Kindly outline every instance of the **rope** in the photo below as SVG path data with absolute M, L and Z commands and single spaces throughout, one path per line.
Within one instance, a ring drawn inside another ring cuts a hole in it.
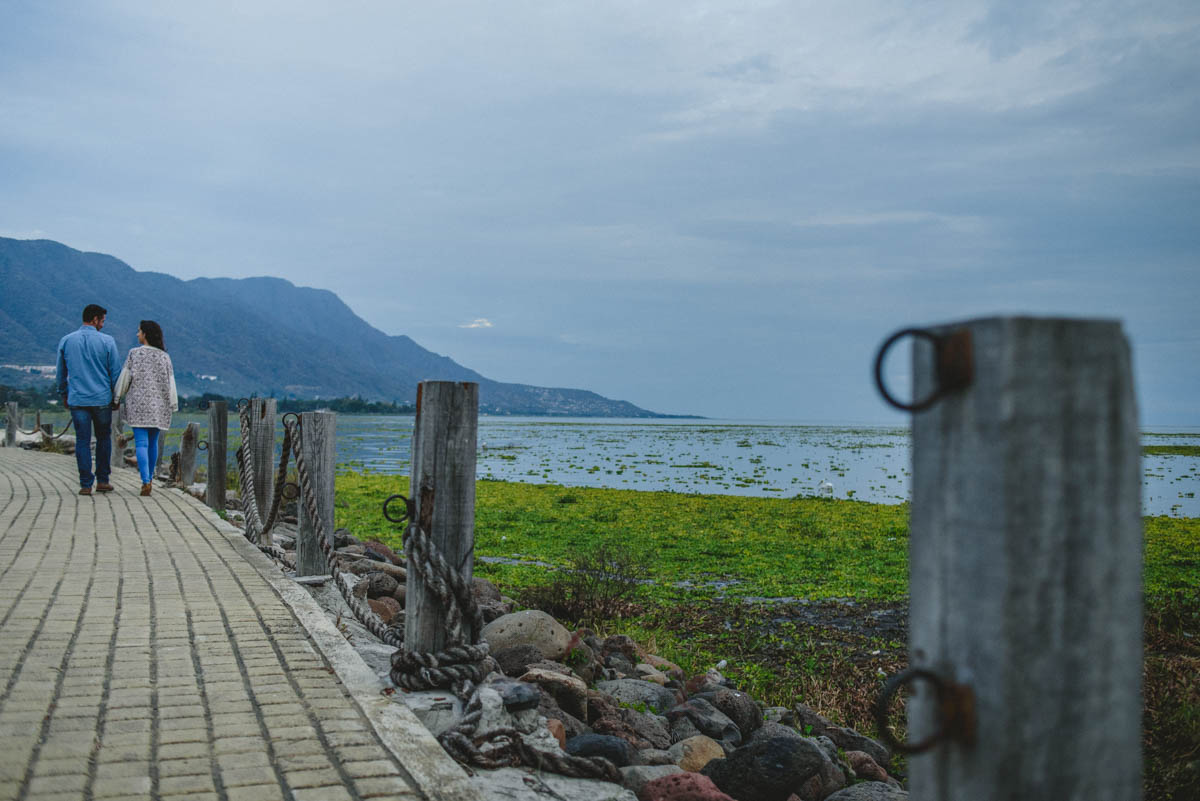
M 497 669 L 486 642 L 478 640 L 483 626 L 483 614 L 473 596 L 470 583 L 450 566 L 425 531 L 414 523 L 409 526 L 403 546 L 409 570 L 414 570 L 445 610 L 448 646 L 435 653 L 404 651 L 402 630 L 385 625 L 364 600 L 357 597 L 342 579 L 344 569 L 316 503 L 312 478 L 300 447 L 302 430 L 298 422 L 284 419 L 284 439 L 271 511 L 264 526 L 257 511 L 249 440 L 250 413 L 248 405 L 239 411 L 243 437 L 237 455 L 246 525 L 244 536 L 266 553 L 283 551 L 257 542 L 255 538 L 267 535 L 276 520 L 289 454 L 295 457 L 301 500 L 317 534 L 317 540 L 334 583 L 356 618 L 380 641 L 395 648 L 390 676 L 394 683 L 409 690 L 449 688 L 462 702 L 464 718 L 437 739 L 451 757 L 466 765 L 489 769 L 524 765 L 569 776 L 621 782 L 621 774 L 612 762 L 598 757 L 576 757 L 558 751 L 546 752 L 530 747 L 515 729 L 506 727 L 476 734 L 483 710 L 478 685 L 487 674 Z

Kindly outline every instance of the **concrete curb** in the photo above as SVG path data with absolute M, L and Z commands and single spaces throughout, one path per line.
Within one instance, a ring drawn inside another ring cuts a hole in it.
M 333 669 L 384 745 L 409 774 L 425 796 L 433 801 L 482 801 L 482 797 L 461 767 L 447 755 L 430 732 L 401 700 L 393 701 L 383 693 L 385 686 L 333 624 L 307 591 L 282 574 L 276 564 L 246 540 L 241 530 L 221 518 L 211 509 L 187 493 L 180 491 L 187 501 L 195 505 L 241 556 L 259 572 L 288 606 Z

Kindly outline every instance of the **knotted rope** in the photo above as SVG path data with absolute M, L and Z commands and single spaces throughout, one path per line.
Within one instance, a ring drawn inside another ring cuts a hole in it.
M 271 510 L 265 526 L 258 516 L 249 440 L 250 415 L 248 405 L 240 410 L 242 437 L 237 456 L 246 523 L 244 536 L 267 554 L 283 554 L 280 549 L 255 541 L 268 534 L 276 519 L 289 456 L 294 454 L 301 496 L 334 583 L 357 619 L 379 640 L 398 649 L 392 656 L 391 680 L 403 689 L 449 689 L 462 701 L 463 719 L 436 739 L 453 758 L 465 765 L 491 769 L 524 765 L 569 776 L 621 782 L 620 772 L 610 761 L 597 757 L 576 757 L 557 751 L 542 751 L 528 745 L 517 730 L 506 726 L 480 734 L 476 733 L 483 714 L 479 683 L 498 666 L 489 654 L 489 645 L 478 638 L 483 626 L 482 611 L 473 596 L 470 583 L 449 565 L 422 527 L 411 523 L 404 537 L 404 549 L 408 570 L 414 570 L 446 612 L 447 646 L 434 653 L 404 651 L 402 631 L 386 626 L 365 601 L 355 596 L 341 577 L 343 568 L 316 503 L 312 480 L 300 446 L 302 431 L 299 422 L 284 420 L 284 439 Z

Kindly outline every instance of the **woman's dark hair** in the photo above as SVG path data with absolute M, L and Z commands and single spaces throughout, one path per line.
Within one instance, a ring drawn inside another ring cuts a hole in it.
M 157 322 L 150 320 L 142 320 L 140 323 L 140 329 L 145 337 L 149 345 L 164 351 L 166 350 L 164 343 L 162 330 Z

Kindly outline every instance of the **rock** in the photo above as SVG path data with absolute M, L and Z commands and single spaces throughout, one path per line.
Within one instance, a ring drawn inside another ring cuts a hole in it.
M 629 742 L 635 748 L 640 750 L 650 748 L 665 749 L 671 746 L 671 737 L 668 729 L 657 718 L 629 708 L 611 707 L 611 711 L 590 722 L 593 731 L 599 734 L 607 734 L 621 737 Z
M 565 748 L 566 736 L 565 725 L 561 720 L 554 718 L 546 718 L 546 727 L 559 743 L 560 748 Z
M 360 579 L 353 585 L 352 594 L 359 599 L 366 599 L 367 595 L 368 582 L 364 580 Z
M 827 797 L 826 801 L 905 801 L 908 797 L 908 792 L 880 782 L 863 782 L 845 788 Z
M 485 624 L 489 623 L 512 612 L 512 606 L 497 601 L 495 602 L 486 602 L 478 604 Z
M 794 726 L 795 714 L 789 709 L 785 707 L 768 707 L 763 712 L 764 722 L 768 722 L 779 723 L 786 726 Z
M 845 758 L 856 778 L 870 781 L 886 783 L 889 778 L 887 773 L 868 753 L 861 751 L 845 751 Z
M 540 714 L 548 719 L 557 719 L 563 726 L 566 739 L 583 734 L 592 733 L 589 727 L 580 719 L 563 710 L 548 693 L 543 692 L 541 701 L 538 710 Z
M 668 750 L 656 749 L 642 749 L 639 753 L 642 763 L 646 765 L 671 765 L 675 764 Z
M 385 597 L 393 597 L 396 590 L 399 585 L 395 578 L 383 572 L 373 572 L 366 575 L 367 591 L 367 597 L 374 599 Z
M 543 659 L 539 659 L 528 665 L 527 670 L 543 670 L 551 672 L 558 673 L 575 678 L 581 678 L 569 667 L 563 663 L 552 660 Z
M 836 762 L 840 761 L 839 750 L 836 744 L 827 737 L 822 735 L 814 738 L 819 747 L 825 752 L 831 761 Z
M 512 646 L 522 644 L 532 645 L 538 648 L 544 658 L 557 660 L 565 656 L 571 634 L 551 616 L 539 610 L 524 610 L 502 616 L 486 625 L 481 633 L 481 637 L 488 642 L 493 651 L 499 651 Z
M 476 576 L 472 578 L 472 594 L 477 603 L 486 603 L 490 602 L 501 603 L 501 594 L 498 588 L 491 582 L 481 577 Z
M 632 664 L 641 661 L 641 650 L 635 641 L 627 635 L 613 635 L 603 640 L 602 651 L 606 656 L 615 653 L 620 653 Z
M 573 756 L 602 757 L 609 760 L 618 767 L 623 767 L 635 764 L 639 757 L 634 748 L 624 739 L 608 735 L 592 734 L 585 734 L 568 739 L 564 750 Z
M 882 744 L 851 729 L 837 726 L 829 720 L 804 704 L 797 704 L 794 708 L 797 726 L 804 730 L 811 726 L 811 734 L 818 736 L 827 736 L 840 748 L 846 751 L 856 750 L 867 752 L 877 763 L 884 765 L 890 761 L 890 751 Z
M 727 747 L 735 747 L 741 743 L 742 735 L 735 723 L 726 715 L 717 709 L 709 702 L 702 698 L 694 698 L 672 708 L 667 714 L 669 721 L 685 716 L 690 719 L 699 731 L 721 742 Z
M 705 674 L 697 675 L 686 681 L 685 686 L 685 691 L 689 696 L 694 694 L 706 692 L 711 692 L 726 688 L 725 680 L 721 673 L 714 669 L 710 669 Z
M 684 772 L 655 779 L 646 783 L 638 794 L 639 801 L 735 801 L 730 796 L 720 791 L 710 778 L 701 774 Z
M 532 775 L 528 768 L 504 768 L 497 770 L 476 771 L 470 780 L 475 792 L 470 797 L 497 801 L 636 801 L 636 796 L 620 784 L 598 780 L 571 778 L 544 771 Z
M 517 645 L 497 651 L 493 650 L 492 654 L 503 672 L 508 675 L 516 677 L 527 672 L 529 665 L 542 659 L 541 650 L 531 645 Z
M 359 540 L 345 528 L 337 528 L 334 533 L 334 545 L 335 549 L 341 549 L 349 546 L 362 544 Z
M 579 678 L 542 669 L 533 669 L 519 676 L 520 681 L 536 684 L 551 696 L 567 712 L 580 717 L 586 717 L 588 692 L 587 685 Z
M 732 720 L 742 734 L 743 738 L 747 737 L 763 724 L 763 712 L 751 696 L 745 693 L 730 689 L 720 689 L 715 691 L 694 695 L 709 701 L 716 708 Z
M 406 596 L 407 586 L 405 582 L 397 582 L 397 586 L 392 595 L 402 606 L 406 606 Z
M 501 678 L 496 677 L 490 681 L 490 685 L 500 692 L 505 709 L 511 712 L 516 712 L 538 708 L 541 700 L 541 690 L 535 685 L 505 677 Z
M 677 743 L 696 736 L 702 736 L 702 734 L 689 717 L 683 716 L 669 722 L 669 729 L 671 736 L 672 742 Z
M 399 615 L 404 614 L 397 600 L 390 597 L 383 597 L 385 598 L 371 599 L 367 602 L 374 613 L 378 616 L 385 625 L 389 625 Z
M 806 738 L 796 730 L 790 727 L 775 723 L 763 723 L 751 736 L 747 741 L 747 744 L 778 736 L 786 737 L 790 737 L 798 740 Z
M 725 752 L 721 745 L 711 738 L 704 735 L 697 735 L 676 743 L 668 749 L 672 762 L 685 771 L 698 772 L 713 759 L 725 759 Z
M 505 685 L 515 680 L 500 676 L 499 684 L 489 680 L 478 687 L 478 695 L 480 702 L 480 716 L 477 726 L 477 733 L 482 734 L 499 729 L 511 727 L 523 734 L 529 734 L 539 730 L 555 746 L 553 739 L 540 724 L 540 718 L 535 706 L 517 710 L 510 710 L 506 705 L 503 693 Z
M 611 696 L 619 702 L 631 705 L 643 705 L 647 710 L 659 713 L 665 712 L 675 706 L 677 699 L 674 692 L 658 685 L 638 679 L 619 679 L 598 682 L 596 686 L 598 690 Z
M 369 557 L 373 554 L 394 565 L 403 566 L 405 562 L 403 558 L 399 556 L 388 546 L 377 540 L 370 540 L 364 544 L 365 550 L 365 554 Z
M 647 654 L 644 659 L 646 663 L 672 678 L 680 681 L 684 680 L 685 676 L 684 671 L 676 664 L 658 656 L 651 654 Z
M 710 761 L 701 772 L 712 778 L 716 786 L 739 801 L 786 801 L 793 791 L 819 771 L 826 758 L 823 752 L 811 741 L 786 737 L 771 737 L 737 749 L 724 759 Z
M 833 761 L 826 759 L 819 771 L 804 782 L 794 795 L 801 801 L 821 801 L 846 785 L 846 776 L 841 767 Z
M 680 768 L 675 765 L 636 765 L 620 768 L 623 786 L 635 793 L 639 792 L 649 781 L 682 772 Z
M 623 653 L 610 653 L 605 656 L 603 660 L 603 665 L 608 668 L 614 671 L 620 676 L 628 676 L 634 673 L 634 663 L 622 654 Z

